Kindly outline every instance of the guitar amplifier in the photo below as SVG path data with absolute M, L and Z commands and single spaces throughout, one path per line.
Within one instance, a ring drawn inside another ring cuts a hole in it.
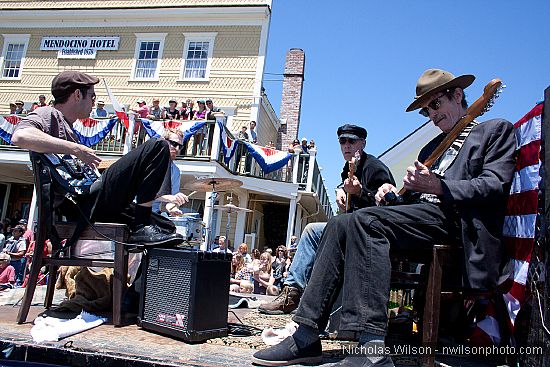
M 231 261 L 232 254 L 207 252 L 194 250 L 170 249 L 155 248 L 149 250 L 144 260 L 138 325 L 144 329 L 172 336 L 188 342 L 200 342 L 211 338 L 227 336 L 228 332 L 227 320 L 229 297 L 229 284 Z

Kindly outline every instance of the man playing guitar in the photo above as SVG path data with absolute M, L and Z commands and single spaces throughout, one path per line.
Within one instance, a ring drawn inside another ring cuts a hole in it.
M 342 155 L 346 162 L 341 174 L 342 182 L 337 191 L 336 200 L 339 207 L 342 211 L 346 210 L 350 212 L 362 208 L 376 205 L 375 200 L 376 189 L 384 184 L 396 184 L 387 166 L 378 159 L 364 151 L 366 144 L 367 131 L 358 125 L 346 124 L 338 128 L 337 133 Z M 305 227 L 297 247 L 297 251 L 280 295 L 271 302 L 260 306 L 258 311 L 268 314 L 280 314 L 292 312 L 298 305 L 301 295 L 310 277 L 322 233 L 326 225 L 325 221 L 317 223 L 310 223 Z
M 125 223 L 131 225 L 133 232 L 128 242 L 134 243 L 168 245 L 175 245 L 182 242 L 182 237 L 175 233 L 175 227 L 166 221 L 159 227 L 158 223 L 152 223 L 151 206 L 162 184 L 170 159 L 170 149 L 166 140 L 150 139 L 119 159 L 105 171 L 101 177 L 94 182 L 89 191 L 76 197 L 78 208 L 64 197 L 63 193 L 56 193 L 54 206 L 70 219 L 79 220 L 79 211 L 85 213 L 91 221 L 114 222 Z M 95 151 L 81 144 L 73 129 L 73 124 L 76 120 L 89 117 L 96 98 L 94 87 L 100 80 L 96 77 L 77 71 L 63 71 L 52 80 L 51 92 L 55 99 L 54 105 L 37 109 L 25 117 L 16 125 L 11 141 L 19 147 L 39 153 L 56 153 L 74 156 L 87 165 L 97 167 L 101 161 Z M 135 209 L 128 209 L 135 197 Z

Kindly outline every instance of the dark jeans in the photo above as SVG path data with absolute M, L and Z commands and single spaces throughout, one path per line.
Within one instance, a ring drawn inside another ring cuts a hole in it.
M 349 214 L 342 214 L 331 219 L 323 231 L 311 277 L 300 302 L 294 321 L 321 330 L 325 329 L 333 305 L 342 287 L 342 312 L 340 329 L 359 332 L 363 331 L 384 336 L 387 328 L 387 303 L 389 298 L 391 267 L 389 255 L 390 246 L 402 250 L 429 249 L 437 242 L 454 237 L 455 225 L 454 215 L 433 204 L 422 203 L 389 207 L 371 207 L 362 209 Z
M 131 225 L 133 210 L 131 204 L 135 198 L 138 204 L 144 203 L 154 200 L 163 182 L 169 163 L 169 148 L 166 140 L 150 139 L 123 156 L 108 168 L 93 185 L 90 194 L 79 198 L 80 206 L 86 214 L 91 214 L 92 221 L 125 223 Z M 62 212 L 71 211 L 73 216 L 80 218 L 79 214 L 75 212 L 73 205 L 69 204 L 62 207 Z

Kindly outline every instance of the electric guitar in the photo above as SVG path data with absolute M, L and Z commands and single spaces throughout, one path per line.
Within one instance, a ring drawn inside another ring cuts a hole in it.
M 349 162 L 349 168 L 348 177 L 350 182 L 355 174 L 356 168 L 358 166 L 361 156 L 361 155 L 360 151 L 356 151 L 354 155 Z M 347 213 L 350 212 L 351 208 L 351 195 L 350 193 L 346 193 L 346 208 L 345 212 Z

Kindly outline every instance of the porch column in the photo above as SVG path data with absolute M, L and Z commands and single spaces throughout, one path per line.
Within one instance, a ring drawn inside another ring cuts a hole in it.
M 29 211 L 28 225 L 28 229 L 29 229 L 34 232 L 35 227 L 34 224 L 35 220 L 37 220 L 38 213 L 37 210 L 37 198 L 36 187 L 34 187 L 30 206 Z
M 11 190 L 11 183 L 6 183 L 6 190 L 5 194 L 4 199 L 2 210 L 2 220 L 7 217 L 7 210 L 9 198 Z
M 215 113 L 216 122 L 214 125 L 214 129 L 211 150 L 210 155 L 211 161 L 217 161 L 219 157 L 221 138 L 220 140 L 221 132 L 218 122 L 222 122 L 222 126 L 224 123 L 225 115 L 221 113 Z
M 235 235 L 234 241 L 233 245 L 236 250 L 239 245 L 244 242 L 244 237 L 246 222 L 246 218 L 247 212 L 243 211 L 237 211 L 237 217 Z M 238 195 L 239 203 L 239 207 L 248 208 L 248 193 L 241 193 Z
M 289 243 L 290 239 L 294 232 L 295 225 L 296 215 L 297 197 L 295 198 L 290 199 L 289 208 L 288 220 L 287 227 L 287 232 L 286 241 L 285 245 Z
M 309 159 L 308 172 L 307 177 L 306 192 L 311 192 L 312 190 L 313 176 L 315 168 L 315 164 L 316 150 L 313 150 L 309 152 Z

